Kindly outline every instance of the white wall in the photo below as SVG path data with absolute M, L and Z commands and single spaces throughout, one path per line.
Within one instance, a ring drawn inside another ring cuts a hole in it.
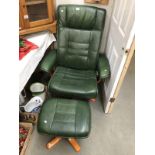
M 110 21 L 112 11 L 113 3 L 114 0 L 109 0 L 109 4 L 108 5 L 92 4 L 84 3 L 84 0 L 55 0 L 56 2 L 56 6 L 57 6 L 61 4 L 76 4 L 89 5 L 98 7 L 103 8 L 105 8 L 107 10 L 107 14 L 106 19 L 105 26 L 102 39 L 100 52 L 103 53 L 105 49 L 107 39 L 106 39 L 108 34 Z

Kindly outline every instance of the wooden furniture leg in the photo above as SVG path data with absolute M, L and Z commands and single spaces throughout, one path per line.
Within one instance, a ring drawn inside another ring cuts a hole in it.
M 51 140 L 51 141 L 47 143 L 47 149 L 50 149 L 56 145 L 56 144 L 60 142 L 62 138 L 60 137 L 55 137 L 55 138 Z
M 92 98 L 94 99 L 89 99 L 89 102 L 96 103 L 96 98 Z
M 69 138 L 68 140 L 69 142 L 77 153 L 78 152 L 80 151 L 80 147 L 75 138 Z

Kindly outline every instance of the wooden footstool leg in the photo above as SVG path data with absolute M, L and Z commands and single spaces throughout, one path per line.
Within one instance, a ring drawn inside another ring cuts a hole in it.
M 77 139 L 71 138 L 68 139 L 69 142 L 75 150 L 77 152 L 81 151 L 80 150 L 80 147 L 76 140 Z
M 47 143 L 47 149 L 50 149 L 56 145 L 56 144 L 60 142 L 62 138 L 60 137 L 55 137 L 55 138 L 51 140 L 51 141 Z
M 96 98 L 91 98 L 93 99 L 89 99 L 89 102 L 94 103 L 96 103 Z

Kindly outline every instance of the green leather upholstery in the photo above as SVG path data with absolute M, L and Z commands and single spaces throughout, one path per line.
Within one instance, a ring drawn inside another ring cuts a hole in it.
M 54 98 L 56 99 L 50 99 L 46 101 L 45 102 L 42 107 L 41 112 L 40 112 L 37 126 L 38 132 L 47 134 L 55 136 L 68 137 L 74 137 L 83 138 L 88 136 L 90 132 L 91 126 L 91 112 L 89 103 L 82 101 L 74 100 L 62 99 L 58 99 Z
M 104 79 L 110 76 L 110 67 L 109 62 L 105 55 L 102 54 L 102 56 L 100 53 L 98 67 L 99 77 L 100 79 Z
M 86 6 L 70 5 L 63 5 L 58 7 L 58 27 L 57 38 L 58 42 L 57 57 L 57 61 L 58 65 L 71 68 L 83 70 L 91 70 L 89 69 L 95 70 L 97 65 L 98 56 L 98 52 L 103 28 L 104 27 L 105 17 L 106 12 L 104 9 L 100 9 L 95 7 Z
M 92 6 L 78 5 L 60 5 L 58 8 L 58 15 L 57 17 L 59 21 L 58 22 L 58 27 L 66 27 L 75 29 L 92 30 L 92 29 L 97 30 L 102 30 L 104 23 L 105 17 L 105 13 L 106 13 L 104 9 L 97 8 Z
M 109 76 L 110 68 L 106 67 L 107 71 L 106 72 L 105 67 L 108 62 L 104 57 L 99 60 L 99 50 L 102 33 L 104 27 L 106 12 L 106 10 L 90 6 L 80 5 L 62 5 L 58 7 L 57 14 L 57 51 L 53 51 L 42 60 L 40 64 L 40 68 L 45 71 L 49 72 L 55 63 L 56 65 L 56 70 L 48 85 L 49 91 L 54 94 L 70 98 L 74 97 L 77 98 L 86 99 L 95 98 L 97 94 L 97 87 L 96 76 L 97 68 L 99 68 L 100 77 L 105 78 Z M 98 60 L 100 61 L 98 67 Z
M 48 88 L 49 91 L 58 96 L 68 97 L 72 96 L 74 98 L 82 98 L 86 99 L 95 98 L 97 95 L 97 91 L 98 91 L 97 87 L 96 78 L 96 72 L 93 70 L 79 70 L 63 67 L 57 67 L 55 72 L 49 83 Z
M 56 50 L 53 50 L 49 51 L 49 52 L 44 58 L 39 65 L 39 69 L 47 72 L 50 72 L 54 65 L 55 65 L 56 61 Z

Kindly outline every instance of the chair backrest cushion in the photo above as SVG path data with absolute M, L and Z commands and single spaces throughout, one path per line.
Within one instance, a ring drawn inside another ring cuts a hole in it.
M 96 67 L 97 62 L 98 58 L 98 52 L 99 50 L 102 33 L 104 27 L 106 12 L 106 10 L 90 6 L 78 5 L 61 5 L 58 7 L 57 18 L 57 40 L 58 44 L 57 53 L 57 61 L 58 65 L 71 68 L 87 70 L 95 69 Z

